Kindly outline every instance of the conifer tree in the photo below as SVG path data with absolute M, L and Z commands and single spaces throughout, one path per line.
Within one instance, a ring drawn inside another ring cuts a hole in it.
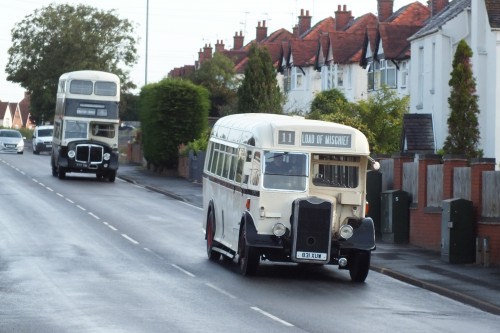
M 476 83 L 472 71 L 472 66 L 470 60 L 473 53 L 471 49 L 463 39 L 458 44 L 455 54 L 452 66 L 451 78 L 449 82 L 451 89 L 450 97 L 448 99 L 449 106 L 451 111 L 448 120 L 448 135 L 445 141 L 443 149 L 446 154 L 463 154 L 470 158 L 478 157 L 480 153 L 477 148 L 479 143 L 480 135 L 477 115 L 479 114 L 478 103 L 478 97 L 476 94 Z
M 266 48 L 260 48 L 256 45 L 252 45 L 249 52 L 248 62 L 245 71 L 245 77 L 241 85 L 238 90 L 238 113 L 274 113 L 278 114 L 282 113 L 282 109 L 284 98 L 277 83 L 276 72 L 272 64 L 271 56 Z

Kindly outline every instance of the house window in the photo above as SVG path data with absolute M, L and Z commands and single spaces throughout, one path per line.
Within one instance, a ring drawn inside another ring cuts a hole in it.
M 344 86 L 344 75 L 343 66 L 341 65 L 336 65 L 336 78 L 337 78 L 336 82 L 336 86 L 339 88 L 343 88 Z
M 292 89 L 295 90 L 303 90 L 305 86 L 305 79 L 304 75 L 302 71 L 299 67 L 293 67 L 292 70 Z
M 381 77 L 380 66 L 380 62 L 376 61 L 374 61 L 373 64 L 373 71 L 374 79 L 373 77 L 374 86 L 373 90 L 379 90 L 381 86 Z
M 394 63 L 392 61 L 388 60 L 381 60 L 380 63 L 380 84 L 388 86 L 390 88 L 395 88 L 397 87 L 396 80 L 396 67 Z
M 291 81 L 292 83 L 291 76 L 291 69 L 289 68 L 285 68 L 284 73 L 284 91 L 287 92 L 291 90 Z
M 367 85 L 368 91 L 373 91 L 374 89 L 374 73 L 373 68 L 374 70 L 373 62 L 370 62 L 368 65 L 368 71 L 367 75 L 368 75 Z
M 423 102 L 424 80 L 424 48 L 420 46 L 418 53 L 418 86 L 417 105 L 417 109 L 422 109 L 423 107 Z
M 402 89 L 407 87 L 408 73 L 407 62 L 402 62 L 400 67 L 401 81 L 400 80 Z

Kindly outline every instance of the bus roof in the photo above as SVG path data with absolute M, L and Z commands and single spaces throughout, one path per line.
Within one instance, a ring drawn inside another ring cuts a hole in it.
M 306 119 L 302 117 L 294 116 L 259 113 L 247 113 L 230 115 L 219 119 L 213 127 L 211 137 L 237 143 L 242 143 L 265 149 L 293 149 L 301 151 L 332 152 L 332 148 L 345 154 L 360 155 L 370 155 L 369 146 L 365 135 L 355 128 L 337 123 Z
M 82 70 L 78 71 L 69 72 L 65 73 L 60 76 L 59 80 L 85 79 L 93 81 L 113 81 L 111 82 L 119 81 L 119 77 L 112 73 L 102 71 L 90 70 Z

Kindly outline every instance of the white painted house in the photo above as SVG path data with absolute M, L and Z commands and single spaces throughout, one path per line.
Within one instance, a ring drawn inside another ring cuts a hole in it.
M 479 148 L 482 149 L 486 158 L 496 158 L 497 164 L 500 160 L 500 6 L 496 0 L 454 0 L 433 16 L 426 26 L 410 38 L 411 44 L 411 64 L 412 68 L 410 113 L 426 113 L 432 115 L 436 145 L 437 149 L 442 148 L 448 134 L 447 120 L 450 113 L 448 102 L 450 91 L 449 82 L 453 58 L 459 41 L 464 39 L 473 51 L 472 63 L 474 76 L 476 80 L 476 92 L 479 97 L 478 103 L 480 112 L 478 116 L 481 139 Z

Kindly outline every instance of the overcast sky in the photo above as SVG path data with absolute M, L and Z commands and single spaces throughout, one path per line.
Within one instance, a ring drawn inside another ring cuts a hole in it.
M 285 28 L 291 32 L 301 9 L 309 10 L 313 25 L 324 18 L 335 15 L 338 5 L 346 5 L 355 18 L 370 12 L 377 15 L 377 0 L 209 0 L 149 0 L 148 66 L 147 83 L 157 82 L 167 75 L 172 68 L 194 64 L 198 57 L 198 51 L 206 44 L 214 45 L 217 40 L 223 40 L 227 48 L 232 47 L 235 32 L 243 31 L 246 43 L 254 38 L 258 21 L 266 20 L 269 34 L 281 28 Z M 19 102 L 23 97 L 24 91 L 19 85 L 6 81 L 5 69 L 8 58 L 7 50 L 11 45 L 11 30 L 15 25 L 37 9 L 47 6 L 52 3 L 60 4 L 67 3 L 74 5 L 81 3 L 104 10 L 116 9 L 119 17 L 128 19 L 136 25 L 136 34 L 139 39 L 139 61 L 131 70 L 131 78 L 139 88 L 145 84 L 145 73 L 147 0 L 85 0 L 79 1 L 65 0 L 3 0 L 0 13 L 0 101 Z M 406 0 L 394 0 L 394 11 L 414 1 Z M 420 0 L 423 4 L 427 1 Z

